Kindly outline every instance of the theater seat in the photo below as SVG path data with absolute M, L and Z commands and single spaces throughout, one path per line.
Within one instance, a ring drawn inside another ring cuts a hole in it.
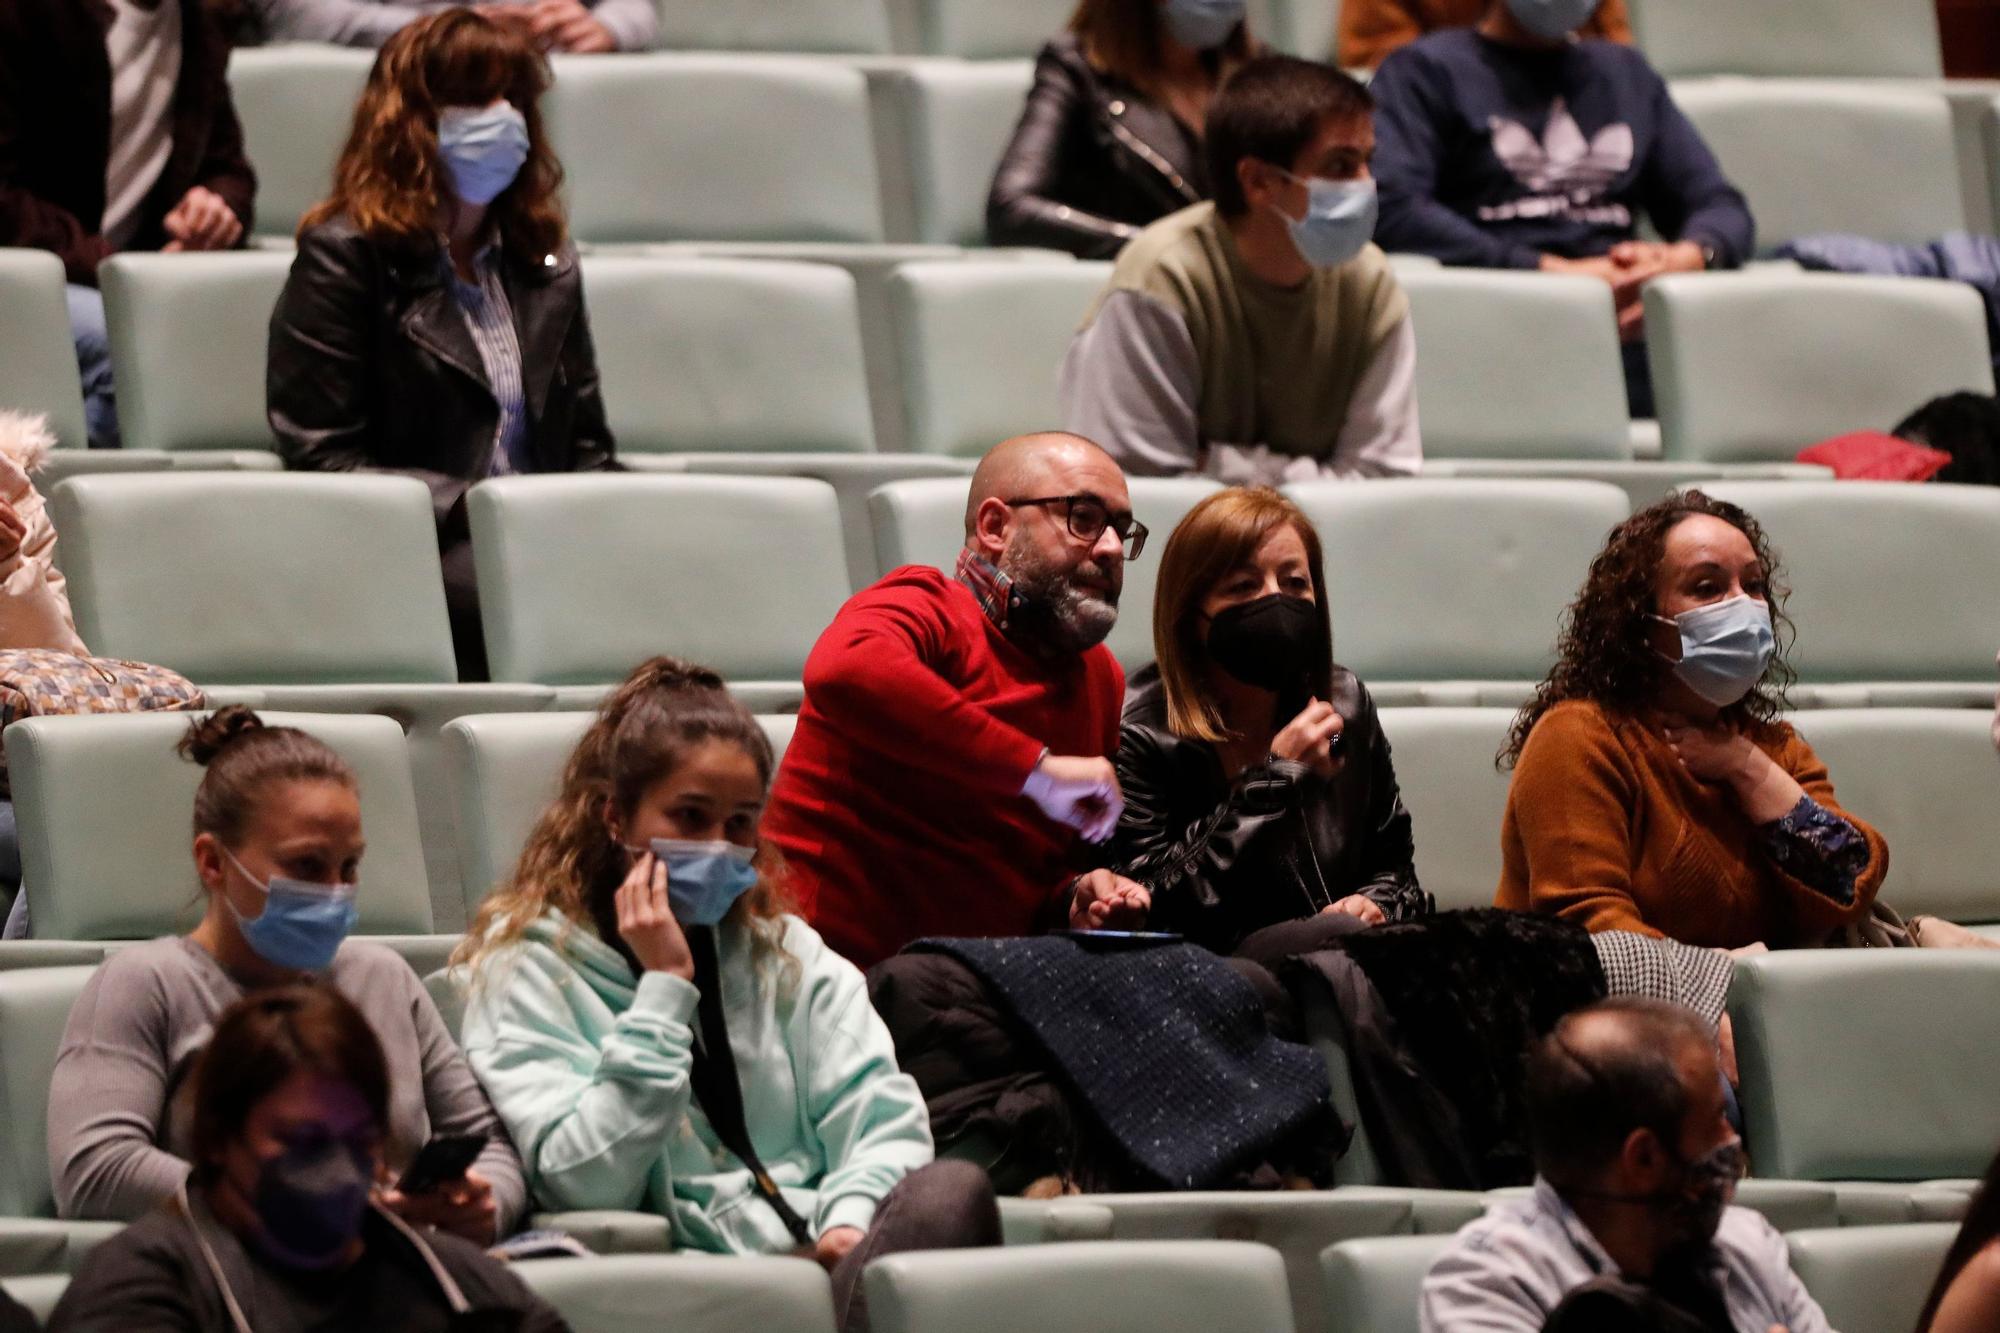
M 1548 459 L 1618 461 L 1630 459 L 1631 447 L 1615 311 L 1603 281 L 1582 277 L 1448 268 L 1400 274 L 1399 281 L 1409 299 L 1418 352 L 1417 381 L 1426 459 Z M 1525 393 L 1525 385 L 1561 386 Z M 1519 336 L 1532 327 L 1535 337 Z
M 1644 295 L 1649 352 L 1666 459 L 1716 462 L 1789 461 L 1806 445 L 1853 430 L 1886 430 L 1932 396 L 1963 390 L 1993 392 L 1984 307 L 1977 294 L 1962 284 L 1939 281 L 1771 271 L 1730 275 L 1680 275 L 1648 283 Z
M 1738 1181 L 1733 1203 L 1760 1214 L 1779 1231 L 1815 1227 L 1830 1227 L 1850 1224 L 1843 1210 L 1842 1192 L 1848 1185 L 1794 1180 L 1777 1180 L 1756 1176 Z M 1531 1197 L 1533 1186 L 1515 1186 L 1488 1191 L 1485 1197 L 1494 1203 Z M 1904 1186 L 1900 1202 L 1907 1210 L 1911 1192 Z M 1890 1220 L 1885 1199 L 1880 1220 Z M 1908 1216 L 1898 1216 L 1892 1220 L 1915 1220 Z
M 3 1285 L 8 1295 L 23 1306 L 38 1320 L 46 1322 L 65 1292 L 70 1280 L 66 1274 L 40 1274 L 5 1279 Z
M 840 64 L 755 55 L 629 54 L 616 59 L 555 56 L 556 77 L 543 105 L 552 147 L 565 168 L 570 229 L 579 242 L 591 244 L 677 241 L 812 241 L 877 243 L 885 240 L 864 75 Z
M 1107 642 L 1129 674 L 1154 659 L 1152 624 L 1155 582 L 1161 556 L 1171 532 L 1198 502 L 1221 488 L 1218 483 L 1198 478 L 1133 478 L 1128 481 L 1135 517 L 1148 526 L 1151 535 L 1139 561 L 1126 563 L 1118 620 Z M 900 482 L 880 488 L 870 498 L 878 563 L 883 573 L 906 564 L 930 565 L 951 574 L 963 544 L 967 484 L 955 479 Z
M 1888 242 L 1923 244 L 1965 227 L 1951 108 L 1940 90 L 1846 82 L 1717 80 L 1674 84 L 1673 96 L 1749 203 L 1760 253 L 1768 254 L 1786 241 L 1818 233 L 1848 233 Z
M 1845 1333 L 1906 1333 L 1915 1326 L 1946 1253 L 1959 1229 L 1952 1224 L 1922 1224 L 1796 1231 L 1786 1236 L 1794 1271 L 1825 1313 L 1828 1325 Z
M 2000 922 L 2000 767 L 1992 748 L 1991 713 L 1983 710 L 1882 708 L 1865 710 L 1816 710 L 1797 714 L 1793 722 L 1829 768 L 1843 804 L 1877 828 L 1893 850 L 1881 897 L 1907 916 L 1925 912 L 1963 923 Z
M 1990 576 L 2000 565 L 2000 488 L 1896 483 L 1827 482 L 1823 483 L 1730 483 L 1708 488 L 1711 495 L 1743 506 L 1764 526 L 1783 563 L 1792 592 L 1787 608 L 1799 635 L 1789 658 L 1798 673 L 1803 701 L 1854 706 L 1937 706 L 1989 710 L 1994 698 L 1993 627 L 2000 624 L 2000 582 Z
M 0 409 L 46 416 L 61 449 L 84 449 L 88 443 L 76 354 L 67 313 L 65 272 L 61 260 L 49 251 L 0 247 Z
M 1269 1247 L 1235 1240 L 1115 1242 L 903 1253 L 876 1260 L 863 1276 L 874 1333 L 1009 1333 L 1030 1327 L 1040 1333 L 1203 1333 L 1220 1328 L 1247 1333 L 1291 1333 L 1295 1327 L 1286 1293 L 1283 1260 Z
M 1425 704 L 1517 706 L 1551 665 L 1560 617 L 1611 528 L 1628 516 L 1625 495 L 1612 485 L 1582 481 L 1438 480 L 1304 483 L 1285 488 L 1314 522 L 1323 540 L 1333 613 L 1335 658 L 1363 678 L 1380 705 Z
M 1413 823 L 1418 881 L 1436 897 L 1440 911 L 1491 907 L 1501 874 L 1500 834 L 1511 775 L 1496 766 L 1496 758 L 1507 737 L 1515 713 L 1503 708 L 1405 707 L 1381 709 L 1380 721 L 1391 748 L 1396 779 Z
M 507 478 L 482 483 L 470 492 L 469 510 L 489 658 L 494 678 L 556 686 L 559 707 L 591 706 L 640 661 L 663 652 L 717 669 L 745 703 L 757 711 L 791 711 L 797 706 L 805 657 L 849 594 L 836 495 L 826 484 L 801 478 L 597 474 Z
M 1353 1239 L 1328 1247 L 1319 1258 L 1329 1330 L 1375 1333 L 1419 1333 L 1418 1307 L 1423 1279 L 1454 1239 L 1450 1234 Z
M 245 155 L 256 167 L 255 234 L 260 238 L 289 244 L 305 211 L 331 193 L 334 168 L 351 130 L 354 108 L 375 58 L 372 51 L 304 42 L 240 47 L 231 52 L 227 70 L 231 100 L 243 129 Z
M 912 177 L 915 235 L 919 242 L 975 247 L 987 245 L 986 204 L 995 169 L 1011 137 L 1033 79 L 1033 66 L 1028 60 L 917 61 L 889 76 L 886 95 L 900 113 Z M 989 12 L 1003 7 L 983 6 Z
M 1791 951 L 1739 959 L 1729 1004 L 1737 1045 L 1748 1150 L 1760 1174 L 1798 1180 L 1916 1182 L 1981 1175 L 2000 1140 L 2000 1096 L 1990 1052 L 2000 1046 L 2000 1011 L 1990 1001 L 2000 983 L 2000 956 L 1985 950 L 1860 949 Z
M 48 1092 L 61 1037 L 70 1009 L 95 969 L 86 967 L 56 967 L 0 973 L 0 1106 L 8 1132 L 0 1140 L 0 1271 L 8 1275 L 69 1270 L 89 1245 L 118 1230 L 117 1224 L 57 1222 L 49 1169 L 47 1131 Z
M 173 752 L 190 723 L 186 713 L 34 717 L 9 726 L 6 747 L 19 828 L 23 868 L 37 934 L 51 940 L 144 939 L 186 929 L 204 896 L 189 853 L 189 818 L 202 770 Z M 432 915 L 404 737 L 392 720 L 374 716 L 271 713 L 267 723 L 300 727 L 325 741 L 356 770 L 367 844 L 359 892 L 360 931 L 371 934 L 426 935 L 432 931 Z
M 1806 6 L 1791 0 L 1632 0 L 1629 7 L 1635 40 L 1652 65 L 1664 75 L 1736 74 L 1775 77 L 1938 79 L 1943 73 L 1936 11 L 1930 0 L 1821 0 Z
M 1032 264 L 1001 260 L 960 262 L 906 264 L 897 270 L 889 286 L 904 399 L 906 446 L 913 451 L 976 457 L 1004 438 L 1028 432 L 1063 427 L 1057 396 L 1057 371 L 1082 317 L 1110 275 L 1110 263 Z
M 705 50 L 736 52 L 885 54 L 891 49 L 889 14 L 884 0 L 813 0 L 809 3 L 745 4 L 738 0 L 677 0 L 674 5 L 662 7 L 656 47 L 671 51 Z
M 125 253 L 112 256 L 99 267 L 117 379 L 120 431 L 125 444 L 135 449 L 168 451 L 177 467 L 275 470 L 281 465 L 266 414 L 266 374 L 269 322 L 293 260 L 289 251 L 182 254 Z
M 637 1328 L 671 1329 L 676 1333 L 733 1333 L 746 1329 L 784 1330 L 788 1333 L 834 1333 L 831 1286 L 825 1271 L 808 1259 L 685 1254 L 670 1256 L 615 1256 L 529 1260 L 511 1266 L 514 1272 L 535 1292 L 556 1308 L 574 1333 L 628 1333 Z
M 1074 7 L 1068 0 L 1012 0 L 997 4 L 989 0 L 903 0 L 913 9 L 922 52 L 933 55 L 962 57 L 971 60 L 989 60 L 1032 55 L 1063 29 Z

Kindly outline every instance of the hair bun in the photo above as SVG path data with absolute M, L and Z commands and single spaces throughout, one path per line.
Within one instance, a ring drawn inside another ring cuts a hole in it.
M 215 711 L 207 717 L 193 721 L 175 750 L 183 758 L 205 767 L 234 742 L 246 734 L 265 729 L 266 724 L 254 710 L 243 704 L 232 704 Z

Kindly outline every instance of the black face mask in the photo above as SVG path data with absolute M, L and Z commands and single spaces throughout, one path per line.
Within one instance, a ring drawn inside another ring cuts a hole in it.
M 1206 649 L 1214 662 L 1235 679 L 1255 687 L 1280 693 L 1300 690 L 1305 685 L 1319 625 L 1316 605 L 1303 597 L 1275 594 L 1226 608 L 1212 618 Z

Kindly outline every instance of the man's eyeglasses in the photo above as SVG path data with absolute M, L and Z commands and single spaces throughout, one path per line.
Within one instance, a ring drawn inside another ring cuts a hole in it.
M 1114 515 L 1101 498 L 1086 493 L 1060 496 L 1016 499 L 1005 502 L 1011 507 L 1049 506 L 1060 505 L 1067 508 L 1067 524 L 1070 535 L 1087 546 L 1094 546 L 1108 526 L 1114 531 L 1124 546 L 1124 558 L 1128 561 L 1137 560 L 1143 552 L 1149 529 L 1128 513 Z

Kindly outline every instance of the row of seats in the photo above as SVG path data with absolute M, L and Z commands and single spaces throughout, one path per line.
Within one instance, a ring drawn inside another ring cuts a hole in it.
M 1803 446 L 1852 429 L 1886 430 L 1930 396 L 1994 387 L 1982 301 L 1959 283 L 1766 271 L 1661 279 L 1645 294 L 1664 458 L 1635 460 L 1614 313 L 1600 282 L 1574 277 L 1407 266 L 1403 273 L 1418 340 L 1418 395 L 1429 470 L 1446 475 L 1570 475 L 1612 480 L 1647 500 L 1679 483 L 1812 471 L 1785 466 Z M 1109 264 L 946 261 L 903 263 L 887 275 L 883 327 L 870 331 L 854 277 L 838 266 L 778 261 L 593 255 L 582 261 L 608 411 L 622 460 L 635 467 L 686 468 L 689 455 L 878 454 L 874 387 L 896 384 L 896 457 L 922 456 L 913 475 L 954 472 L 1003 437 L 1059 423 L 1055 373 L 1078 322 L 1108 276 Z M 264 403 L 268 317 L 289 272 L 288 254 L 116 256 L 101 267 L 126 449 L 93 457 L 64 450 L 59 467 L 276 467 Z M 0 404 L 49 412 L 65 445 L 81 442 L 83 428 L 57 260 L 39 251 L 0 252 Z
M 545 108 L 552 145 L 565 166 L 572 229 L 583 243 L 918 243 L 935 246 L 983 246 L 987 189 L 1033 78 L 1030 60 L 808 60 L 775 56 L 660 54 L 613 59 L 560 57 Z M 1982 159 L 2000 122 L 1990 114 L 2000 84 L 1727 78 L 1677 80 L 1673 94 L 1750 202 L 1764 253 L 1805 233 L 1838 231 L 1919 243 L 1952 231 L 1991 229 L 1993 186 Z M 370 61 L 367 52 L 305 45 L 246 49 L 233 56 L 230 78 L 250 157 L 259 170 L 256 231 L 268 240 L 288 240 L 305 208 L 324 196 Z

